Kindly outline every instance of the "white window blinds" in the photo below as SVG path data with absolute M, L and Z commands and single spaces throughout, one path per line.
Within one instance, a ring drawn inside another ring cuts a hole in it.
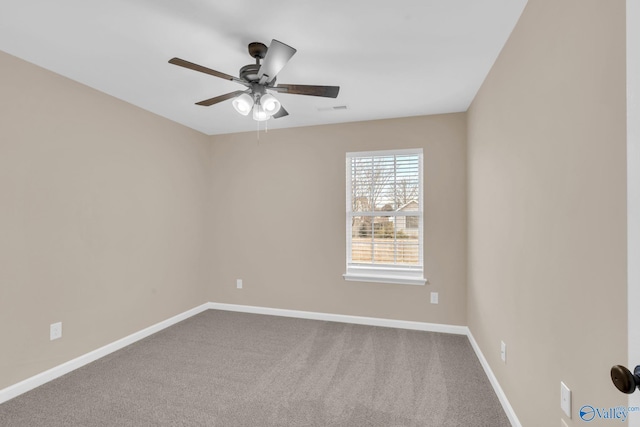
M 423 201 L 422 178 L 423 174 L 422 149 L 410 150 L 382 151 L 362 153 L 347 153 L 346 159 L 347 239 L 347 273 L 343 276 L 349 280 L 381 281 L 399 283 L 424 284 L 423 271 Z

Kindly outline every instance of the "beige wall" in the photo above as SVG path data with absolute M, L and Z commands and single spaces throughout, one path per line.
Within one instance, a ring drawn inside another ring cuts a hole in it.
M 0 258 L 0 389 L 189 309 L 204 302 L 206 237 L 204 231 L 208 223 L 206 208 L 209 166 L 208 161 L 209 139 L 205 136 L 0 52 Z M 63 321 L 63 339 L 49 341 L 49 323 Z
M 210 289 L 209 300 L 218 302 L 460 325 L 466 324 L 466 114 L 455 114 L 289 129 L 257 134 L 253 132 L 213 137 L 212 164 L 212 232 L 214 284 Z M 342 278 L 345 268 L 345 152 L 418 147 L 424 148 L 425 179 L 425 273 L 430 283 L 425 286 L 348 282 Z M 429 304 L 430 291 L 439 291 L 440 305 Z M 235 281 L 243 278 L 245 288 L 237 290 Z
M 627 345 L 626 307 L 625 0 L 531 0 L 468 113 L 469 151 L 469 246 L 468 321 L 472 332 L 524 426 L 560 426 L 559 387 L 562 380 L 573 390 L 573 419 L 566 422 L 571 426 L 583 425 L 577 411 L 586 404 L 602 407 L 626 404 L 626 398 L 612 386 L 608 372 L 612 365 L 625 362 Z M 507 342 L 508 358 L 506 366 L 499 358 L 500 340 Z M 589 425 L 612 425 L 612 421 L 594 422 Z

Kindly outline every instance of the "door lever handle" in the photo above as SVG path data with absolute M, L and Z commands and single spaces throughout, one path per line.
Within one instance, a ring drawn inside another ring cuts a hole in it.
M 616 365 L 611 368 L 611 379 L 617 389 L 622 392 L 627 394 L 631 394 L 638 388 L 640 388 L 640 365 L 636 366 L 633 373 L 623 365 Z

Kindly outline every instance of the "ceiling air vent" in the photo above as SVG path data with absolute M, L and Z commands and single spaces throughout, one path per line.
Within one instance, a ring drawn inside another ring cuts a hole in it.
M 319 111 L 333 111 L 342 110 L 346 110 L 349 108 L 345 105 L 340 105 L 342 106 L 324 107 L 320 107 L 316 109 Z

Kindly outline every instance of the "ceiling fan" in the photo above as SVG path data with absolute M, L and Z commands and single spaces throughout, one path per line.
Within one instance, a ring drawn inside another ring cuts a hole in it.
M 276 84 L 277 74 L 281 71 L 296 52 L 295 49 L 277 40 L 273 39 L 269 47 L 259 42 L 253 42 L 248 45 L 249 54 L 255 59 L 256 63 L 243 66 L 239 72 L 239 78 L 175 57 L 171 59 L 169 63 L 238 83 L 247 88 L 211 98 L 196 103 L 196 105 L 210 106 L 226 100 L 233 99 L 232 103 L 237 112 L 243 115 L 247 115 L 252 111 L 254 120 L 260 121 L 287 116 L 288 113 L 277 99 L 270 92 L 336 98 L 339 92 L 339 86 L 324 86 L 289 84 Z

